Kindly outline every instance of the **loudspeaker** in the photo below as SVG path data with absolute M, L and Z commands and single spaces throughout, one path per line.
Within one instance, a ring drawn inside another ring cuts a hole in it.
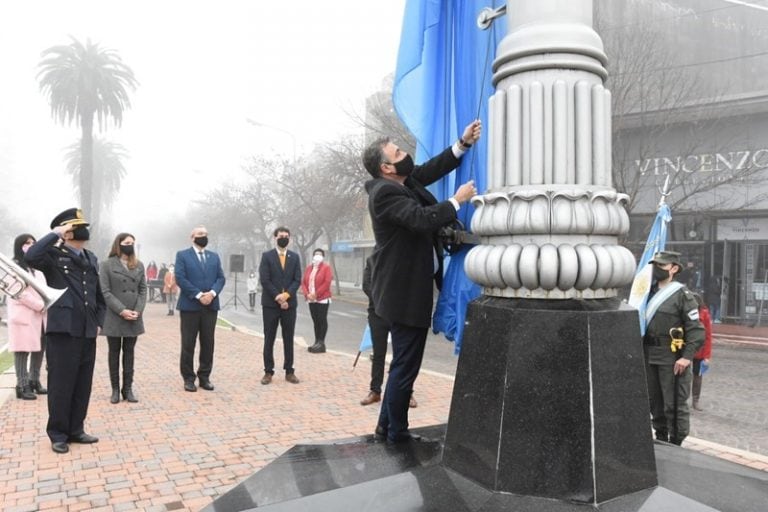
M 229 268 L 230 272 L 244 272 L 244 255 L 240 254 L 231 254 L 229 262 Z

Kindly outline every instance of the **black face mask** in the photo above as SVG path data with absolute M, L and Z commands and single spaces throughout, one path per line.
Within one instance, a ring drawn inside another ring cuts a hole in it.
M 288 246 L 289 242 L 289 238 L 278 238 L 277 241 L 277 245 L 281 248 L 285 248 Z
M 123 255 L 130 256 L 134 255 L 134 246 L 132 245 L 120 245 L 119 247 L 120 251 Z
M 90 236 L 88 227 L 83 225 L 79 225 L 72 230 L 73 240 L 80 241 L 85 241 L 89 240 Z
M 393 164 L 395 168 L 397 175 L 406 177 L 410 175 L 414 168 L 414 163 L 410 155 L 406 153 L 406 156 L 400 161 Z
M 208 243 L 208 237 L 206 236 L 202 236 L 200 237 L 195 237 L 194 239 L 194 243 L 200 247 L 206 247 Z
M 670 277 L 669 271 L 661 268 L 655 265 L 652 270 L 652 275 L 653 279 L 657 282 L 664 281 Z

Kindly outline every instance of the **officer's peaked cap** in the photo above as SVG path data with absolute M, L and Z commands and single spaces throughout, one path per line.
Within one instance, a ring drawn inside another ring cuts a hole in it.
M 51 221 L 50 228 L 52 229 L 57 226 L 68 225 L 68 224 L 75 225 L 83 225 L 87 226 L 90 224 L 84 219 L 82 210 L 78 208 L 70 208 L 60 213 Z

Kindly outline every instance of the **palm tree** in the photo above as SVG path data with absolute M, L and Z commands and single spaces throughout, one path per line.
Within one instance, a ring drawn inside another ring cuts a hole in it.
M 124 64 L 116 51 L 102 48 L 88 40 L 84 44 L 73 37 L 69 45 L 55 46 L 43 51 L 38 74 L 40 89 L 49 99 L 53 118 L 58 122 L 71 125 L 73 121 L 81 128 L 81 158 L 79 185 L 81 208 L 87 216 L 91 215 L 93 204 L 92 186 L 93 174 L 93 129 L 94 117 L 98 120 L 100 132 L 110 118 L 117 127 L 121 124 L 123 111 L 131 106 L 126 88 L 136 89 L 137 82 L 131 69 Z
M 112 142 L 99 137 L 93 137 L 93 162 L 91 187 L 93 207 L 89 219 L 93 225 L 97 225 L 102 217 L 102 213 L 112 202 L 118 194 L 122 181 L 127 171 L 122 161 L 130 156 L 125 147 L 118 143 Z M 65 157 L 67 173 L 71 173 L 75 190 L 79 193 L 81 192 L 82 162 L 82 154 L 81 141 L 77 141 L 66 149 Z

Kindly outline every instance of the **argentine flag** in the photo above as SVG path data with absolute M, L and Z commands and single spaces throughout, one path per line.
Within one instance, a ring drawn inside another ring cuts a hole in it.
M 646 330 L 645 311 L 652 281 L 652 266 L 648 264 L 656 253 L 665 250 L 667 235 L 667 226 L 671 219 L 671 212 L 667 203 L 662 203 L 659 207 L 655 220 L 650 232 L 643 254 L 641 258 L 633 281 L 628 303 L 638 309 L 639 315 L 641 335 L 644 335 Z

